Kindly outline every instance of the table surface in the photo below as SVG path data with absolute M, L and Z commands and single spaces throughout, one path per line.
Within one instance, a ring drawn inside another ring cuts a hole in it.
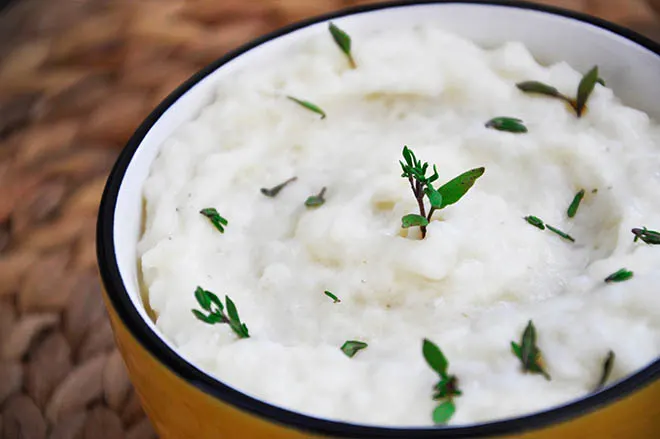
M 0 439 L 100 439 L 144 439 L 156 437 L 134 394 L 116 348 L 102 304 L 95 263 L 95 217 L 105 179 L 120 149 L 140 121 L 167 94 L 192 73 L 230 49 L 268 31 L 303 18 L 365 2 L 349 0 L 19 0 L 0 13 Z M 660 41 L 660 22 L 646 0 L 554 0 L 538 2 L 586 12 L 627 26 Z

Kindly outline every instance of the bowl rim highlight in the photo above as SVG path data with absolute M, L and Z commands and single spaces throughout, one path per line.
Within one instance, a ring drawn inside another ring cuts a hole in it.
M 120 154 L 110 174 L 101 200 L 97 225 L 97 258 L 102 281 L 111 305 L 123 324 L 146 351 L 171 372 L 193 386 L 215 398 L 263 419 L 303 431 L 340 438 L 399 438 L 403 435 L 409 439 L 434 438 L 478 438 L 519 433 L 544 427 L 581 416 L 628 395 L 660 379 L 660 358 L 637 372 L 601 391 L 547 410 L 513 418 L 463 426 L 433 427 L 386 427 L 354 424 L 317 418 L 275 406 L 242 393 L 206 374 L 182 358 L 152 331 L 134 306 L 119 271 L 115 249 L 114 220 L 118 194 L 128 167 L 143 139 L 159 118 L 182 96 L 204 78 L 227 63 L 257 46 L 313 24 L 354 14 L 392 8 L 421 5 L 463 4 L 492 6 L 537 11 L 574 20 L 612 32 L 660 56 L 660 44 L 625 28 L 588 15 L 559 8 L 515 0 L 430 0 L 404 1 L 400 0 L 353 7 L 296 22 L 253 40 L 219 58 L 196 73 L 164 99 L 143 121 Z

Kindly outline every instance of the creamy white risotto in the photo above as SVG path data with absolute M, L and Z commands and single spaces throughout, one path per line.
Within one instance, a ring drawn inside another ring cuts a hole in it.
M 553 407 L 590 394 L 598 383 L 608 351 L 616 353 L 610 384 L 652 362 L 660 352 L 660 247 L 633 240 L 632 228 L 660 229 L 660 127 L 645 114 L 622 104 L 610 89 L 597 83 L 581 119 L 562 100 L 520 92 L 515 83 L 530 80 L 543 81 L 572 98 L 583 75 L 564 63 L 540 66 L 522 44 L 513 42 L 489 51 L 434 27 L 361 33 L 351 29 L 355 70 L 326 31 L 294 45 L 283 61 L 253 66 L 217 83 L 213 101 L 165 142 L 145 185 L 146 227 L 138 249 L 149 302 L 157 317 L 157 326 L 186 359 L 234 388 L 278 406 L 320 417 L 363 424 L 410 426 L 433 425 L 433 387 L 439 380 L 422 355 L 422 340 L 427 337 L 442 349 L 463 394 L 453 399 L 457 410 L 448 423 L 458 425 L 511 417 Z M 399 162 L 405 144 L 423 161 L 437 165 L 440 184 L 469 169 L 485 166 L 485 173 L 459 202 L 435 213 L 423 240 L 418 227 L 401 229 L 401 217 L 419 209 Z M 207 324 L 197 319 L 190 310 L 201 309 L 193 294 L 197 286 L 233 301 L 251 337 L 240 339 L 228 324 Z M 511 349 L 511 341 L 519 342 L 528 320 L 533 320 L 549 379 L 525 371 Z M 501 116 L 520 118 L 529 132 L 516 134 L 485 127 L 486 121 Z M 531 214 L 575 238 L 575 243 L 526 222 Z M 214 207 L 228 223 L 223 234 L 199 210 Z M 350 358 L 339 348 L 348 340 L 364 341 L 369 346 Z M 623 267 L 635 274 L 630 280 L 606 283 L 604 279 Z M 567 207 L 582 188 L 586 193 L 574 218 L 567 217 Z M 298 177 L 273 198 L 260 192 L 292 177 Z M 326 187 L 323 206 L 305 207 L 305 200 Z M 328 115 L 324 118 L 286 97 L 312 102 Z M 336 304 L 325 290 L 342 300 Z

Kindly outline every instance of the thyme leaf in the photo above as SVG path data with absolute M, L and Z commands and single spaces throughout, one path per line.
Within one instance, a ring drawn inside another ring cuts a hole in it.
M 581 117 L 586 105 L 587 100 L 593 91 L 597 82 L 599 78 L 598 73 L 598 67 L 594 66 L 589 72 L 585 74 L 579 84 L 577 93 L 575 110 L 578 117 Z
M 351 47 L 352 43 L 351 38 L 347 33 L 332 23 L 329 23 L 329 30 L 335 42 L 341 50 L 347 57 L 351 68 L 355 69 L 357 66 L 351 52 Z
M 631 279 L 634 275 L 634 273 L 624 268 L 623 268 L 607 276 L 605 279 L 605 283 L 622 282 Z
M 341 301 L 338 297 L 331 292 L 326 290 L 324 293 L 325 295 L 333 300 L 333 303 L 340 303 Z
M 454 402 L 451 400 L 446 400 L 435 408 L 432 415 L 433 421 L 435 425 L 443 425 L 447 423 L 451 418 L 454 414 L 456 409 Z
M 488 121 L 485 125 L 488 128 L 492 128 L 496 130 L 514 133 L 527 133 L 528 130 L 521 119 L 514 118 L 508 117 L 497 117 Z
M 226 219 L 219 215 L 218 211 L 214 208 L 203 208 L 199 213 L 208 218 L 215 228 L 222 233 L 224 233 L 224 226 L 227 226 L 228 222 Z
M 567 98 L 559 92 L 556 88 L 538 81 L 525 81 L 516 84 L 517 88 L 522 91 L 526 93 L 540 94 L 552 97 L 557 97 L 566 100 Z
M 567 210 L 567 214 L 569 218 L 573 218 L 576 214 L 581 202 L 585 195 L 585 190 L 581 189 L 574 197 L 572 202 Z
M 528 223 L 542 230 L 545 230 L 545 226 L 543 221 L 537 217 L 532 215 L 524 217 L 524 218 Z
M 613 368 L 615 357 L 615 353 L 610 350 L 607 355 L 603 362 L 601 376 L 598 383 L 594 389 L 595 392 L 601 389 L 605 386 Z
M 571 242 L 575 242 L 574 238 L 568 234 L 546 223 L 546 228 L 551 231 L 558 235 L 564 239 L 569 241 Z
M 322 119 L 326 118 L 326 114 L 321 108 L 314 104 L 308 101 L 302 100 L 299 99 L 291 96 L 287 96 L 288 99 L 311 111 L 320 115 Z
M 415 226 L 426 227 L 430 222 L 423 216 L 416 214 L 408 214 L 402 217 L 402 223 L 401 228 L 407 228 Z
M 344 354 L 350 358 L 353 358 L 359 351 L 368 347 L 368 344 L 364 342 L 355 340 L 348 340 L 340 348 Z

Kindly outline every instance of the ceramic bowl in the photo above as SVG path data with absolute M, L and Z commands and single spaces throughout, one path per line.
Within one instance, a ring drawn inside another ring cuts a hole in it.
M 475 425 L 437 428 L 392 428 L 357 425 L 315 418 L 283 409 L 245 395 L 205 373 L 178 354 L 175 346 L 165 339 L 148 316 L 141 299 L 136 246 L 141 230 L 143 210 L 142 187 L 161 143 L 183 122 L 191 119 L 210 99 L 214 85 L 236 70 L 286 49 L 291 42 L 318 32 L 326 32 L 329 19 L 341 27 L 384 28 L 394 24 L 435 24 L 489 48 L 514 40 L 522 41 L 542 64 L 565 60 L 581 72 L 597 64 L 602 75 L 626 104 L 639 108 L 660 121 L 660 45 L 628 30 L 592 17 L 553 8 L 514 1 L 415 1 L 364 6 L 300 22 L 262 37 L 222 57 L 196 74 L 178 88 L 147 117 L 123 150 L 109 178 L 100 209 L 98 225 L 98 261 L 105 292 L 105 298 L 118 344 L 143 405 L 162 439 L 237 439 L 241 438 L 286 439 L 326 437 L 362 439 L 371 438 L 480 438 L 487 437 L 545 439 L 550 438 L 581 439 L 586 437 L 640 439 L 660 438 L 660 359 L 606 389 L 552 409 L 515 418 Z

